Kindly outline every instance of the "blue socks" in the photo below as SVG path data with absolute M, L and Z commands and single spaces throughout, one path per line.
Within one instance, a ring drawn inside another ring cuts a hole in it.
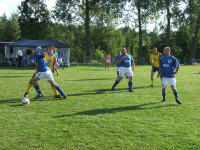
M 65 95 L 65 94 L 60 87 L 61 86 L 56 85 L 58 86 L 55 87 L 59 93 L 63 96 Z
M 114 87 L 119 83 L 118 79 L 117 79 L 112 87 Z
M 163 100 L 165 101 L 166 99 L 166 91 L 162 91 Z
M 133 82 L 131 81 L 128 82 L 129 90 L 133 89 L 132 88 Z
M 173 92 L 176 99 L 177 101 L 178 99 L 178 94 L 177 90 L 174 90 Z
M 42 94 L 40 88 L 39 89 L 39 85 L 40 84 L 36 83 L 33 85 L 38 94 Z

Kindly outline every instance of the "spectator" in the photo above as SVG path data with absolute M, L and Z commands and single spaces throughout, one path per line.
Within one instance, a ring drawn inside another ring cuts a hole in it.
M 3 57 L 2 55 L 1 62 L 2 66 L 5 66 L 3 67 L 8 66 L 8 59 L 6 55 L 4 55 Z
M 18 67 L 21 67 L 22 57 L 23 56 L 22 47 L 19 47 L 21 48 L 17 51 L 18 59 Z

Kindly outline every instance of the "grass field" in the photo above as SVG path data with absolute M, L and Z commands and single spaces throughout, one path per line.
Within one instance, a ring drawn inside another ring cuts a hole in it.
M 82 150 L 97 149 L 101 150 L 134 149 L 149 150 L 162 149 L 177 150 L 200 149 L 200 79 L 200 66 L 182 66 L 177 76 L 177 86 L 179 98 L 184 103 L 181 105 L 176 104 L 173 93 L 169 87 L 167 90 L 167 100 L 166 104 L 161 103 L 162 98 L 161 93 L 161 83 L 159 79 L 155 80 L 156 87 L 150 89 L 150 66 L 136 66 L 133 87 L 134 93 L 128 93 L 128 79 L 123 79 L 121 83 L 117 86 L 115 91 L 109 91 L 116 78 L 116 74 L 115 67 L 111 67 L 107 72 L 102 65 L 84 65 L 77 67 L 75 65 L 60 71 L 60 76 L 54 75 L 55 80 L 68 95 L 67 100 L 55 99 L 49 84 L 43 80 L 39 81 L 40 87 L 44 95 L 43 98 L 36 100 L 33 99 L 36 94 L 34 87 L 29 96 L 30 104 L 26 106 L 22 106 L 20 102 L 26 90 L 29 81 L 34 71 L 35 70 L 12 68 L 0 68 L 0 150 L 31 150 L 35 149 L 40 150 L 65 150 L 78 149 Z

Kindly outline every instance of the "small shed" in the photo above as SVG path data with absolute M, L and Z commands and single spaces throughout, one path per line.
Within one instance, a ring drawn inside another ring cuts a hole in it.
M 41 51 L 44 52 L 44 51 L 47 52 L 47 47 L 53 45 L 58 49 L 56 50 L 60 50 L 64 53 L 64 57 L 63 62 L 66 66 L 69 66 L 70 64 L 70 48 L 69 46 L 56 41 L 57 40 L 29 40 L 23 39 L 25 40 L 20 40 L 10 44 L 7 44 L 5 47 L 5 54 L 9 59 L 10 60 L 16 60 L 17 58 L 17 52 L 22 46 L 22 50 L 24 54 L 26 53 L 27 49 L 32 48 L 33 50 L 37 50 L 37 47 L 41 47 Z

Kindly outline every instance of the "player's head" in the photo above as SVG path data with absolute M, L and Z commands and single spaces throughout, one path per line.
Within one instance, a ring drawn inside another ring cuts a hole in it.
M 127 54 L 127 52 L 126 48 L 123 48 L 122 50 L 122 54 L 125 55 Z
M 54 51 L 55 50 L 55 46 L 53 45 L 51 45 L 50 48 Z
M 34 53 L 35 51 L 31 49 L 29 49 L 26 51 L 26 55 L 30 57 L 33 57 L 34 55 Z
M 58 51 L 61 52 L 60 48 Z
M 170 47 L 166 47 L 163 49 L 163 53 L 165 56 L 169 56 L 171 51 Z
M 50 47 L 48 47 L 48 54 L 52 54 L 53 53 L 53 49 Z
M 152 50 L 152 53 L 156 54 L 157 52 L 157 48 L 155 46 Z

